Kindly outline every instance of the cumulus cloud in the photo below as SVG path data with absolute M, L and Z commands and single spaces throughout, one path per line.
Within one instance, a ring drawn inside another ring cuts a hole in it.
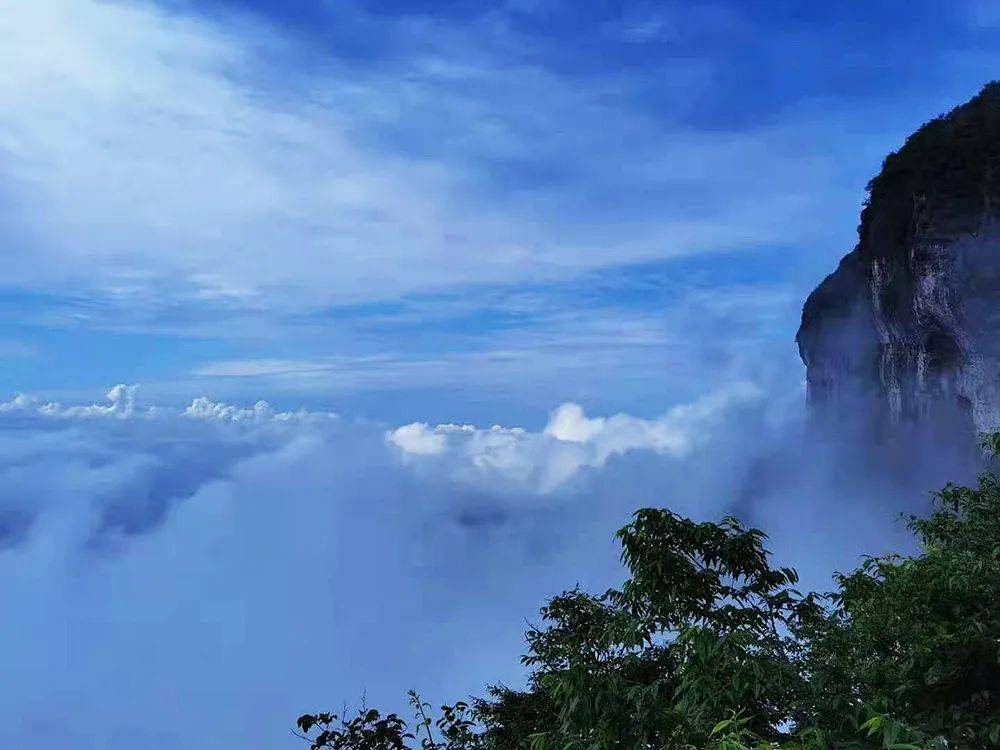
M 413 455 L 434 455 L 443 453 L 446 447 L 446 437 L 444 433 L 448 427 L 441 425 L 434 429 L 429 428 L 427 424 L 422 422 L 415 422 L 398 428 L 389 433 L 388 440 L 402 449 L 405 453 Z
M 521 484 L 526 483 L 543 492 L 550 492 L 571 479 L 584 469 L 602 467 L 613 457 L 636 451 L 647 451 L 674 458 L 683 458 L 696 447 L 716 438 L 718 428 L 740 408 L 756 402 L 764 395 L 759 388 L 749 383 L 737 383 L 689 404 L 675 406 L 657 419 L 645 419 L 626 414 L 588 418 L 579 404 L 565 403 L 555 409 L 541 432 L 531 432 L 519 427 L 508 428 L 498 425 L 483 429 L 468 425 L 442 424 L 432 428 L 425 423 L 410 423 L 387 433 L 387 440 L 411 458 L 429 460 L 444 466 L 456 477 L 476 482 L 483 474 Z
M 106 395 L 108 404 L 98 404 L 65 406 L 53 401 L 41 401 L 31 395 L 17 394 L 8 401 L 0 402 L 0 413 L 9 412 L 32 413 L 43 416 L 57 418 L 96 417 L 111 417 L 128 418 L 134 416 L 135 393 L 137 386 L 133 385 L 118 384 L 110 389 Z
M 305 410 L 279 412 L 274 410 L 267 401 L 259 400 L 249 409 L 211 400 L 207 397 L 196 397 L 183 412 L 185 416 L 197 419 L 223 422 L 264 424 L 271 423 L 312 422 L 335 420 L 338 415 L 328 412 L 312 412 Z
M 587 419 L 581 406 L 574 403 L 566 403 L 557 408 L 553 413 L 543 433 L 559 440 L 584 443 L 601 432 L 605 423 L 604 418 Z
M 140 418 L 168 420 L 178 416 L 207 421 L 258 424 L 335 420 L 338 416 L 332 412 L 299 410 L 295 412 L 274 410 L 267 401 L 259 400 L 250 407 L 242 407 L 213 400 L 204 396 L 194 398 L 188 406 L 182 410 L 153 406 L 137 410 L 135 404 L 138 385 L 116 384 L 106 394 L 107 404 L 85 404 L 65 406 L 56 401 L 45 401 L 31 395 L 20 393 L 5 401 L 0 401 L 0 414 L 18 414 L 69 420 L 77 418 L 100 417 L 116 417 L 122 419 Z

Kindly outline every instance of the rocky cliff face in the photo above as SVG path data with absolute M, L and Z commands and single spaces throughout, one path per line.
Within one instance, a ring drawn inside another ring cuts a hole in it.
M 918 129 L 899 151 L 887 157 L 880 174 L 871 181 L 859 228 L 859 243 L 807 299 L 797 340 L 806 367 L 810 404 L 817 413 L 862 408 L 883 426 L 907 421 L 955 425 L 981 431 L 1000 428 L 1000 81 L 987 85 L 975 98 Z

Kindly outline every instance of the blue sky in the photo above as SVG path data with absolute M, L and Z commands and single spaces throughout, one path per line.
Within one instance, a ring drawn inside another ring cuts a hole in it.
M 414 686 L 445 698 L 478 690 L 490 679 L 517 681 L 521 628 L 546 595 L 573 584 L 607 586 L 619 572 L 610 532 L 637 505 L 663 502 L 700 517 L 737 508 L 774 529 L 776 550 L 814 572 L 845 564 L 889 533 L 876 522 L 899 508 L 844 478 L 842 455 L 809 456 L 816 474 L 776 471 L 783 460 L 799 461 L 803 371 L 793 341 L 803 298 L 853 244 L 866 181 L 915 127 L 970 97 L 1000 69 L 1000 11 L 992 2 L 677 3 L 522 0 L 467 2 L 9 0 L 0 4 L 0 256 L 0 559 L 5 631 L 25 634 L 0 648 L 17 684 L 0 689 L 0 740 L 8 747 L 28 747 L 41 727 L 79 748 L 279 747 L 296 712 L 368 694 L 390 702 Z M 821 543 L 831 533 L 874 523 L 851 550 Z M 152 728 L 141 715 L 156 704 L 170 719 Z M 801 482 L 829 479 L 806 503 Z M 315 616 L 306 622 L 296 613 L 304 597 Z

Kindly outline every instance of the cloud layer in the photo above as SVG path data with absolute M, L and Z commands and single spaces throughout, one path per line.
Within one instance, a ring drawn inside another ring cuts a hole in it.
M 639 506 L 663 505 L 700 519 L 735 511 L 770 530 L 780 561 L 804 566 L 806 585 L 824 586 L 831 568 L 850 566 L 857 554 L 900 545 L 900 529 L 890 526 L 895 511 L 911 506 L 891 479 L 851 473 L 859 457 L 804 438 L 800 393 L 777 394 L 740 382 L 655 417 L 587 415 L 578 404 L 564 403 L 538 428 L 408 423 L 395 427 L 308 410 L 282 411 L 261 402 L 243 407 L 198 397 L 182 408 L 144 405 L 141 390 L 116 385 L 103 403 L 64 404 L 20 395 L 0 404 L 0 597 L 9 604 L 0 611 L 0 628 L 17 635 L 0 646 L 10 686 L 0 701 L 0 745 L 31 746 L 42 731 L 51 742 L 89 749 L 133 746 L 193 750 L 227 743 L 294 747 L 286 727 L 300 711 L 338 706 L 366 690 L 371 703 L 397 705 L 406 688 L 421 687 L 433 701 L 479 692 L 489 679 L 518 684 L 522 626 L 546 596 L 577 583 L 596 590 L 613 584 L 620 573 L 611 533 Z
M 83 747 L 201 748 L 228 741 L 291 748 L 286 728 L 299 711 L 356 698 L 364 688 L 372 701 L 396 701 L 409 686 L 443 697 L 477 691 L 487 679 L 517 680 L 521 629 L 545 596 L 577 580 L 607 586 L 618 572 L 610 532 L 642 498 L 623 499 L 624 480 L 639 471 L 660 475 L 644 488 L 650 493 L 718 441 L 727 423 L 757 402 L 758 394 L 746 385 L 648 420 L 625 415 L 587 418 L 576 404 L 561 405 L 543 430 L 412 425 L 391 429 L 322 412 L 275 410 L 263 402 L 245 408 L 197 397 L 184 409 L 145 405 L 135 387 L 115 386 L 104 403 L 65 404 L 20 395 L 0 405 L 0 595 L 9 604 L 0 615 L 0 627 L 17 635 L 0 648 L 11 686 L 0 702 L 0 743 L 13 747 L 31 745 L 42 730 L 51 741 Z M 674 506 L 709 513 L 693 493 L 677 493 Z

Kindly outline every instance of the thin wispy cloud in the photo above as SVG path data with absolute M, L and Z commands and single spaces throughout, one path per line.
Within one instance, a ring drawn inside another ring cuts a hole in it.
M 783 128 L 706 135 L 631 111 L 616 79 L 568 80 L 540 66 L 502 60 L 497 43 L 480 52 L 462 42 L 440 57 L 418 49 L 389 70 L 352 67 L 332 55 L 308 73 L 288 67 L 290 38 L 258 21 L 232 15 L 216 21 L 145 5 L 56 0 L 46 4 L 10 4 L 0 27 L 3 66 L 19 72 L 0 83 L 5 116 L 0 124 L 0 146 L 6 162 L 8 282 L 51 291 L 69 287 L 140 308 L 180 300 L 193 307 L 218 305 L 286 310 L 462 284 L 567 277 L 594 267 L 694 253 L 727 250 L 788 238 L 788 217 L 815 207 L 808 194 L 787 186 L 821 164 L 782 154 Z M 455 29 L 432 21 L 419 29 L 423 36 L 451 39 Z M 435 137 L 428 149 L 412 138 L 389 139 L 405 125 L 419 138 Z M 534 171 L 533 163 L 547 164 L 553 179 Z M 758 183 L 766 163 L 771 187 Z M 396 34 L 415 34 L 417 30 L 400 23 Z M 719 199 L 690 202 L 696 194 Z M 275 68 L 287 77 L 277 86 Z

